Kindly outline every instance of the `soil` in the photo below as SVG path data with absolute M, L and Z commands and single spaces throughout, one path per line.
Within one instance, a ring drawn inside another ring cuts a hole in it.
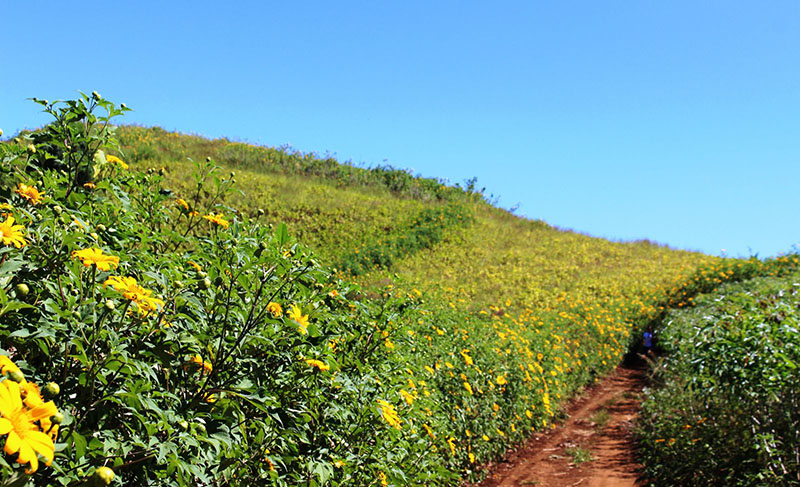
M 646 384 L 646 367 L 642 364 L 618 366 L 615 372 L 589 387 L 569 404 L 566 411 L 568 419 L 554 429 L 534 435 L 522 448 L 508 454 L 502 462 L 488 466 L 489 472 L 485 480 L 475 487 L 512 487 L 524 486 L 547 487 L 640 487 L 648 484 L 641 480 L 641 465 L 636 462 L 632 423 L 638 414 L 641 390 Z M 591 460 L 581 462 L 576 452 L 583 453 L 585 460 L 591 454 Z

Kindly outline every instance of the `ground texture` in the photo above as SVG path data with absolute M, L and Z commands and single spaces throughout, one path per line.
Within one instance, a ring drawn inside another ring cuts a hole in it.
M 636 487 L 646 485 L 640 478 L 641 466 L 636 462 L 632 429 L 632 423 L 638 413 L 640 392 L 646 383 L 645 368 L 638 366 L 620 366 L 614 373 L 587 389 L 567 407 L 568 419 L 557 428 L 534 435 L 521 449 L 509 453 L 503 461 L 489 466 L 490 475 L 477 487 L 509 487 L 513 486 L 560 487 L 578 486 L 585 487 Z

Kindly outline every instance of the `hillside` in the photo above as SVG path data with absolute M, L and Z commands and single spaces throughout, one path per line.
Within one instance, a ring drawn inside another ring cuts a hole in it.
M 554 228 L 540 221 L 522 219 L 489 204 L 480 192 L 445 186 L 436 180 L 413 177 L 404 171 L 385 167 L 365 169 L 284 149 L 259 147 L 221 139 L 212 140 L 150 128 L 123 126 L 118 131 L 122 151 L 137 168 L 166 168 L 166 179 L 179 195 L 192 191 L 192 180 L 187 177 L 193 166 L 189 158 L 199 162 L 209 157 L 224 168 L 222 177 L 235 170 L 236 188 L 241 191 L 228 199 L 227 204 L 268 224 L 287 223 L 292 234 L 315 251 L 324 260 L 334 265 L 355 252 L 364 252 L 397 238 L 398 233 L 409 232 L 408 223 L 421 212 L 455 203 L 473 218 L 471 222 L 448 221 L 443 225 L 447 238 L 439 245 L 417 249 L 387 268 L 373 270 L 365 281 L 379 281 L 399 275 L 405 283 L 431 292 L 445 290 L 455 304 L 461 303 L 474 310 L 509 302 L 518 308 L 555 308 L 566 299 L 591 302 L 612 296 L 637 297 L 670 285 L 699 266 L 719 260 L 699 253 L 675 250 L 647 242 L 618 243 Z
M 0 200 L 3 210 L 0 271 L 0 425 L 8 436 L 0 463 L 3 477 L 23 485 L 244 485 L 261 484 L 319 486 L 453 485 L 483 476 L 483 466 L 535 431 L 550 428 L 567 398 L 616 366 L 635 345 L 643 327 L 662 319 L 669 308 L 693 306 L 693 296 L 727 282 L 770 272 L 789 261 L 719 259 L 642 242 L 617 243 L 555 229 L 541 222 L 521 219 L 490 205 L 473 183 L 457 188 L 386 167 L 363 169 L 307 154 L 113 124 L 127 109 L 93 94 L 68 102 L 35 101 L 54 117 L 54 123 L 1 144 Z

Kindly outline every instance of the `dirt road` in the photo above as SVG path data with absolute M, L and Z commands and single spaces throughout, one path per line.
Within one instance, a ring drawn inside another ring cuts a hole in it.
M 646 382 L 643 367 L 630 367 L 620 366 L 614 373 L 589 388 L 567 407 L 568 419 L 559 427 L 532 437 L 524 447 L 512 453 L 502 462 L 491 466 L 490 474 L 478 487 L 512 487 L 524 486 L 547 487 L 639 487 L 645 485 L 638 480 L 640 467 L 635 460 L 631 426 L 639 407 L 639 394 Z

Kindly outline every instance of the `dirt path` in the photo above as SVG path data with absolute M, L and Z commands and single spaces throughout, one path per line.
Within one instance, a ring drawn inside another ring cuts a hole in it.
M 524 447 L 512 453 L 502 462 L 491 466 L 489 476 L 477 487 L 511 487 L 524 486 L 547 487 L 630 487 L 647 485 L 638 481 L 640 466 L 635 460 L 631 428 L 632 420 L 637 416 L 639 405 L 639 394 L 646 382 L 643 367 L 631 367 L 619 366 L 613 374 L 589 388 L 567 407 L 568 419 L 559 427 L 532 437 Z

